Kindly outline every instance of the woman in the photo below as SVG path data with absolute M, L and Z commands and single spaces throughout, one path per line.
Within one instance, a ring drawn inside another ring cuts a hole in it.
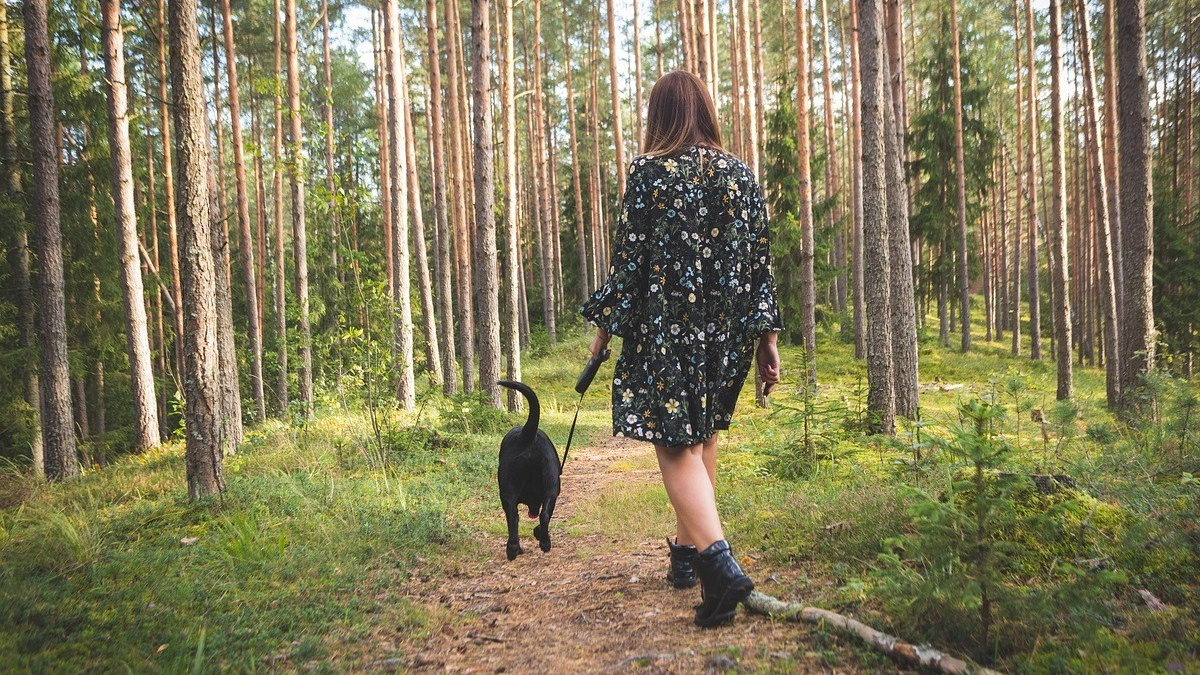
M 614 370 L 613 393 L 614 434 L 653 442 L 663 480 L 677 519 L 676 543 L 670 545 L 671 567 L 667 577 L 677 589 L 694 587 L 698 571 L 703 602 L 696 609 L 695 624 L 706 627 L 728 622 L 754 586 L 732 556 L 722 530 L 714 496 L 718 430 L 727 429 L 757 343 L 758 372 L 767 394 L 780 379 L 776 335 L 782 328 L 771 271 L 766 210 L 755 177 L 744 163 L 723 151 L 712 99 L 701 81 L 690 73 L 675 71 L 660 78 L 650 94 L 643 154 L 632 162 L 613 249 L 609 279 L 580 310 L 598 329 L 590 350 L 596 356 L 606 348 L 611 334 L 623 337 L 623 348 Z

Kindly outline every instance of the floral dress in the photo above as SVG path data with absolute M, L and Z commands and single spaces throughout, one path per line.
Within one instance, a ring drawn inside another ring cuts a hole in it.
M 632 162 L 612 253 L 609 279 L 580 309 L 583 317 L 624 341 L 615 369 L 612 393 L 614 434 L 645 440 L 661 446 L 684 446 L 704 442 L 717 430 L 727 428 L 749 370 L 757 338 L 766 332 L 782 330 L 770 260 L 767 212 L 758 185 L 749 167 L 733 156 L 711 148 L 694 146 L 669 157 L 640 156 Z

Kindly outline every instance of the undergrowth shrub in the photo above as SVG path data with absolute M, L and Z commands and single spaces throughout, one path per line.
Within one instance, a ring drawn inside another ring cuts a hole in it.
M 514 426 L 524 423 L 524 416 L 492 407 L 485 391 L 478 391 L 468 394 L 460 394 L 448 397 L 440 412 L 441 421 L 440 429 L 449 434 L 493 434 L 506 432 Z
M 985 662 L 1030 649 L 1046 636 L 1064 632 L 1079 634 L 1111 620 L 1107 606 L 1115 589 L 1126 577 L 1111 569 L 1111 555 L 1126 526 L 1123 510 L 1052 480 L 1006 471 L 1013 448 L 993 430 L 1003 411 L 998 404 L 975 400 L 959 405 L 963 420 L 939 446 L 951 461 L 940 490 L 907 489 L 913 500 L 908 510 L 911 530 L 886 541 L 874 574 L 889 618 L 925 639 L 966 650 Z

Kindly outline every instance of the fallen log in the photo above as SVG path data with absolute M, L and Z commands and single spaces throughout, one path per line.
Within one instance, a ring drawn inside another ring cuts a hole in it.
M 997 671 L 968 663 L 931 647 L 914 645 L 901 639 L 881 632 L 856 620 L 828 610 L 782 601 L 754 590 L 743 604 L 748 611 L 773 618 L 827 625 L 840 632 L 857 636 L 868 645 L 907 665 L 915 665 L 935 669 L 949 675 L 1003 675 Z

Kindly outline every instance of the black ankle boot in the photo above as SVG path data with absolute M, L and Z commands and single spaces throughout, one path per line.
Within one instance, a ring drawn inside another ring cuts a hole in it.
M 667 580 L 677 589 L 693 588 L 696 584 L 695 564 L 698 553 L 696 547 L 691 545 L 675 545 L 668 537 L 667 541 L 670 551 L 670 565 L 667 575 Z
M 697 555 L 697 567 L 702 589 L 702 602 L 696 609 L 694 623 L 702 627 L 711 627 L 719 625 L 732 619 L 739 603 L 746 599 L 755 586 L 745 574 L 731 554 L 728 543 L 724 540 L 719 540 Z

